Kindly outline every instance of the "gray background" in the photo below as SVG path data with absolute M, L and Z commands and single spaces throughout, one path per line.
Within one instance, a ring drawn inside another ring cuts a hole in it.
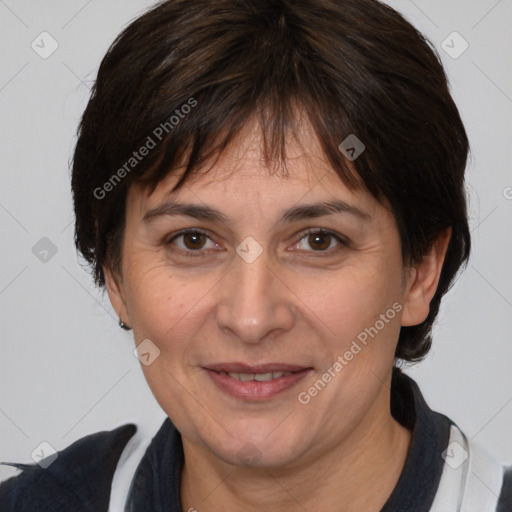
M 1 126 L 0 223 L 2 236 L 0 275 L 0 460 L 32 462 L 31 453 L 45 440 L 58 451 L 82 436 L 132 421 L 148 432 L 155 430 L 165 417 L 147 386 L 133 351 L 132 335 L 119 329 L 107 296 L 96 289 L 73 247 L 73 220 L 68 163 L 74 145 L 76 128 L 101 58 L 122 27 L 153 2 L 141 0 L 109 1 L 57 0 L 50 1 L 0 0 L 0 110 Z M 512 241 L 512 193 L 511 148 L 512 142 L 511 1 L 398 0 L 389 2 L 430 38 L 441 54 L 474 151 L 468 170 L 473 251 L 469 266 L 443 304 L 435 335 L 435 346 L 426 361 L 407 370 L 418 381 L 431 407 L 452 417 L 468 435 L 501 461 L 512 463 L 512 340 L 512 274 L 510 270 Z M 39 52 L 50 51 L 52 42 L 47 36 L 38 36 L 45 30 L 58 42 L 58 49 L 45 60 L 30 46 L 34 40 Z M 443 44 L 454 55 L 462 50 L 464 42 L 451 34 L 456 30 L 470 46 L 456 59 L 443 50 Z M 0 480 L 13 472 L 0 466 Z

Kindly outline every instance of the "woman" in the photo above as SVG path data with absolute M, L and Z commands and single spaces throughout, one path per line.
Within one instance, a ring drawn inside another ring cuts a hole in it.
M 512 473 L 471 443 L 450 419 L 429 409 L 414 381 L 399 370 L 400 361 L 419 361 L 429 352 L 432 328 L 441 300 L 470 254 L 464 185 L 468 140 L 436 52 L 414 28 L 392 9 L 373 0 L 282 0 L 251 2 L 236 0 L 172 0 L 161 3 L 128 26 L 107 51 L 79 129 L 72 180 L 76 218 L 76 246 L 91 265 L 97 285 L 105 286 L 122 328 L 132 329 L 144 374 L 153 394 L 168 417 L 153 439 L 139 439 L 134 424 L 88 436 L 67 447 L 48 467 L 17 465 L 25 471 L 0 486 L 1 510 L 254 511 L 264 510 L 383 511 L 506 511 L 512 506 Z

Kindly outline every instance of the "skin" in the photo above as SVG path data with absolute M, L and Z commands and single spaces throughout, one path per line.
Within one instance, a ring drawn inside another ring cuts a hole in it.
M 144 375 L 157 401 L 181 433 L 185 455 L 181 487 L 182 510 L 214 511 L 315 510 L 339 512 L 380 510 L 392 492 L 403 469 L 411 433 L 392 418 L 389 407 L 391 374 L 400 325 L 416 325 L 425 319 L 438 282 L 451 231 L 443 232 L 422 262 L 414 268 L 403 267 L 399 234 L 391 211 L 363 190 L 349 191 L 324 158 L 312 130 L 305 122 L 287 145 L 289 176 L 270 172 L 261 159 L 261 140 L 257 125 L 250 125 L 209 171 L 187 182 L 182 190 L 169 194 L 179 175 L 168 175 L 151 194 L 136 185 L 129 188 L 121 276 L 105 268 L 109 297 L 120 318 L 133 328 L 136 344 L 148 338 L 161 352 L 150 365 L 142 365 Z M 274 397 L 258 402 L 235 398 L 218 389 L 203 368 L 206 364 L 232 361 L 253 363 L 280 362 L 314 368 L 302 381 Z M 402 308 L 307 404 L 299 403 L 298 394 L 307 390 L 350 348 L 352 341 L 397 302 Z M 346 212 L 281 224 L 277 222 L 283 210 L 293 206 L 327 201 L 341 199 L 368 214 L 366 221 Z M 181 216 L 162 215 L 146 222 L 142 219 L 148 211 L 168 200 L 211 206 L 229 217 L 227 223 Z M 262 247 L 262 253 L 250 264 L 237 254 L 236 248 L 249 235 Z M 324 229 L 349 240 L 346 245 L 327 235 L 319 239 L 303 233 L 307 228 Z M 177 237 L 178 231 L 194 227 L 207 233 L 207 237 Z M 239 451 L 252 453 L 252 461 L 242 461 Z M 203 256 L 186 257 L 187 252 Z

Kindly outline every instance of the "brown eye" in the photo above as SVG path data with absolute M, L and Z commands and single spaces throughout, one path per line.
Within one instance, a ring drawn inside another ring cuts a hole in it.
M 192 232 L 182 235 L 184 244 L 187 249 L 198 249 L 202 248 L 205 243 L 207 237 L 203 234 L 198 232 Z
M 309 252 L 325 253 L 330 254 L 347 246 L 348 244 L 344 238 L 326 230 L 314 230 L 303 233 L 302 237 L 296 245 L 297 249 Z
M 174 253 L 180 253 L 185 256 L 207 256 L 209 252 L 207 249 L 217 249 L 220 247 L 207 234 L 201 231 L 191 229 L 191 230 L 182 231 L 174 235 L 166 244 Z
M 327 234 L 323 233 L 316 233 L 308 235 L 308 242 L 312 248 L 319 250 L 324 250 L 328 248 L 331 240 L 331 236 Z

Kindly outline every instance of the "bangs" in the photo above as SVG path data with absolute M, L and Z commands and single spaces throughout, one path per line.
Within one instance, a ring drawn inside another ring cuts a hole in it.
M 162 139 L 154 155 L 155 163 L 147 166 L 144 170 L 134 177 L 134 182 L 138 183 L 150 194 L 154 191 L 158 184 L 168 176 L 183 171 L 172 192 L 181 188 L 186 181 L 194 176 L 208 163 L 205 172 L 210 172 L 224 152 L 234 146 L 242 144 L 248 129 L 255 126 L 259 136 L 262 162 L 271 174 L 273 169 L 280 169 L 284 175 L 288 174 L 287 160 L 288 156 L 287 149 L 292 139 L 299 143 L 303 138 L 302 132 L 305 124 L 309 124 L 313 134 L 316 138 L 326 160 L 346 186 L 351 189 L 365 187 L 355 167 L 350 167 L 347 158 L 339 148 L 338 140 L 344 140 L 341 135 L 333 135 L 333 120 L 326 120 L 319 114 L 320 108 L 312 104 L 311 98 L 303 99 L 301 103 L 296 99 L 273 97 L 265 97 L 255 98 L 253 106 L 247 102 L 243 105 L 229 104 L 229 96 L 225 98 L 225 103 L 217 102 L 206 106 L 201 102 L 210 96 L 206 96 L 203 100 L 189 99 L 187 103 L 201 104 L 201 115 L 193 119 L 191 114 Z M 229 116 L 220 116 L 218 112 L 225 112 L 228 107 L 231 113 Z M 347 133 L 340 125 L 337 130 Z M 160 135 L 160 129 L 155 130 Z

